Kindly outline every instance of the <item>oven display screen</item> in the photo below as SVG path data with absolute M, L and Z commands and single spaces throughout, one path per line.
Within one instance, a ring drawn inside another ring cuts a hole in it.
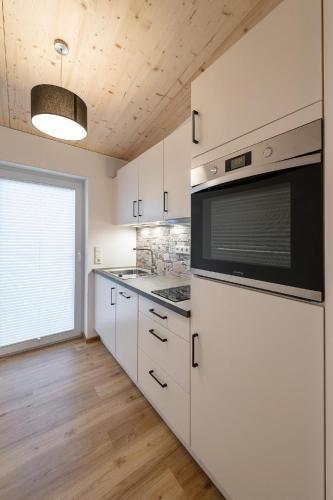
M 235 170 L 236 169 L 244 167 L 251 164 L 251 152 L 247 152 L 243 154 L 227 160 L 225 162 L 225 170 L 226 172 Z

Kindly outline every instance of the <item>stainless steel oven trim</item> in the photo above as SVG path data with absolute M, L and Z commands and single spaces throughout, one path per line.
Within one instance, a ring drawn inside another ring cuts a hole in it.
M 321 164 L 322 156 L 320 152 L 312 154 L 294 158 L 258 166 L 255 167 L 250 165 L 241 169 L 215 179 L 213 179 L 192 188 L 192 194 L 202 191 L 215 186 L 220 185 L 244 178 L 251 178 L 267 173 L 272 173 L 277 171 L 300 167 L 313 164 Z
M 322 292 L 284 285 L 273 283 L 237 276 L 204 270 L 191 268 L 191 272 L 195 275 L 215 279 L 220 281 L 243 285 L 252 288 L 274 292 L 285 295 L 294 297 L 319 302 L 323 301 Z

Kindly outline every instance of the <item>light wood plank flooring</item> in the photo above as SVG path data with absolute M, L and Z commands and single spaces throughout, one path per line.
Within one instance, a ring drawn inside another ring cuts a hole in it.
M 86 345 L 81 339 L 0 360 L 0 500 L 118 499 L 125 500 L 178 500 L 189 499 L 204 500 L 223 499 L 218 492 L 198 466 L 100 342 Z

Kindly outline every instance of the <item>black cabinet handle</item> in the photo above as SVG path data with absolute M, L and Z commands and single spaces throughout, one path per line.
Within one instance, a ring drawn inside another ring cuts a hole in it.
M 127 296 L 124 292 L 120 292 L 118 293 L 124 297 L 124 298 L 129 299 L 131 298 L 131 296 Z
M 199 336 L 198 333 L 196 333 L 192 335 L 192 368 L 198 367 L 199 366 L 198 364 L 195 360 L 195 338 Z
M 195 117 L 199 114 L 198 111 L 194 110 L 192 110 L 192 141 L 194 144 L 198 144 L 200 142 L 196 139 L 195 126 Z
M 165 338 L 160 337 L 154 330 L 155 329 L 150 329 L 149 332 L 150 333 L 154 336 L 159 340 L 162 342 L 167 342 L 168 339 L 164 337 Z
M 166 318 L 167 320 L 167 316 L 163 316 L 159 314 L 156 312 L 155 311 L 152 307 L 150 310 L 149 308 L 149 312 L 150 312 L 161 319 L 165 320 Z
M 138 216 L 141 217 L 143 215 L 142 212 L 140 212 L 141 205 L 142 201 L 142 199 L 139 199 L 138 202 Z
M 166 388 L 167 387 L 167 383 L 163 383 L 159 380 L 158 379 L 154 374 L 154 370 L 150 370 L 149 373 L 152 378 L 163 388 Z
M 168 212 L 168 192 L 166 191 L 164 191 L 163 198 L 163 208 L 164 212 Z
M 137 215 L 135 213 L 135 209 L 137 201 L 135 201 L 137 200 L 133 201 L 133 217 L 135 217 L 136 219 Z
M 115 302 L 113 300 L 113 290 L 115 290 L 115 287 L 111 287 L 111 299 L 110 304 L 111 306 L 115 305 Z

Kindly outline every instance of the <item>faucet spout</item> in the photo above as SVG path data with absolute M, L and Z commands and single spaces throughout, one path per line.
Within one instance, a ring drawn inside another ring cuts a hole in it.
M 155 264 L 153 251 L 149 248 L 145 247 L 134 247 L 133 250 L 136 251 L 146 251 L 150 252 L 151 258 L 151 274 L 155 274 L 156 270 L 156 268 Z

